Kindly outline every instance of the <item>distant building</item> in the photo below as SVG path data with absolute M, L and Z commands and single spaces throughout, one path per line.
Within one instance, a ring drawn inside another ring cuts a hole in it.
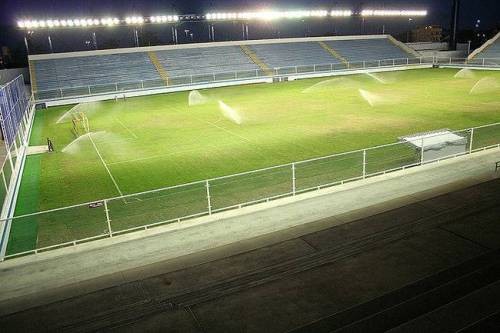
M 435 25 L 431 25 L 427 26 L 418 27 L 411 31 L 411 42 L 440 42 L 442 39 L 442 34 L 443 30 L 441 26 Z
M 0 52 L 0 67 L 7 67 L 8 64 L 12 62 L 12 60 L 11 53 L 9 48 L 5 46 L 2 46 Z

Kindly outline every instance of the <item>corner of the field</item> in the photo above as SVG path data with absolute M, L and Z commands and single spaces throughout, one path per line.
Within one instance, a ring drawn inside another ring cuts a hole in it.
M 427 171 L 447 165 L 451 166 L 470 159 L 476 159 L 478 164 L 485 164 L 484 160 L 491 160 L 491 156 L 496 156 L 500 159 L 500 148 L 493 149 L 477 152 L 471 155 L 465 155 L 450 159 L 438 161 L 424 165 L 384 174 L 379 175 L 326 188 L 249 206 L 183 221 L 159 226 L 152 228 L 120 235 L 91 242 L 40 253 L 23 257 L 7 260 L 0 264 L 0 268 L 5 269 L 12 267 L 19 266 L 41 261 L 54 259 L 60 257 L 94 250 L 101 249 L 125 242 L 152 237 L 185 229 L 198 227 L 202 225 L 207 225 L 213 223 L 218 223 L 224 220 L 247 216 L 273 208 L 282 207 L 306 200 L 313 200 L 320 197 L 364 187 L 374 183 L 378 183 L 403 177 L 417 173 L 423 173 Z M 490 170 L 494 173 L 493 164 Z M 497 172 L 495 177 L 499 177 L 500 173 Z M 489 170 L 489 165 L 485 170 Z

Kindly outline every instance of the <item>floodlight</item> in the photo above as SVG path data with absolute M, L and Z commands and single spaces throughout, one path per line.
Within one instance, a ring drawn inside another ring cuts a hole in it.
M 144 18 L 141 16 L 133 16 L 129 17 L 126 17 L 125 21 L 127 24 L 131 24 L 136 25 L 145 23 L 144 22 Z
M 115 18 L 108 17 L 101 19 L 100 22 L 101 25 L 110 26 L 112 26 L 118 24 L 119 22 L 118 18 Z
M 149 18 L 149 22 L 157 24 L 162 23 L 168 23 L 177 22 L 179 19 L 180 18 L 176 15 L 158 15 L 156 16 L 152 16 Z
M 353 12 L 350 10 L 333 10 L 330 12 L 330 16 L 335 17 L 347 17 L 352 16 Z
M 380 10 L 366 9 L 361 11 L 361 16 L 375 16 L 379 17 L 390 16 L 400 17 L 402 16 L 406 17 L 413 16 L 426 16 L 428 11 L 424 10 Z
M 243 12 L 237 13 L 231 12 L 227 13 L 223 12 L 217 13 L 209 13 L 204 16 L 208 20 L 237 20 L 235 19 L 244 20 L 262 20 L 285 19 L 292 19 L 310 17 L 324 17 L 328 16 L 328 11 L 324 10 L 299 10 L 295 11 L 270 11 L 248 12 Z

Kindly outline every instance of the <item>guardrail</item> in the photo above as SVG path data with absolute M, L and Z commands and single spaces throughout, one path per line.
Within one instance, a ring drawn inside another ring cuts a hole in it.
M 118 82 L 114 83 L 71 87 L 48 90 L 42 90 L 34 91 L 33 94 L 36 100 L 46 100 L 90 96 L 102 94 L 118 93 L 130 91 L 158 89 L 164 88 L 221 82 L 240 81 L 288 75 L 303 75 L 315 73 L 323 73 L 340 71 L 403 66 L 425 64 L 430 64 L 434 63 L 434 57 L 422 57 L 420 58 L 404 58 L 360 61 L 343 63 L 336 63 L 318 64 L 299 66 L 281 67 L 272 69 L 273 75 L 268 75 L 265 70 L 260 69 L 241 71 L 211 73 L 171 77 L 166 82 L 162 79 Z
M 264 70 L 258 69 L 254 70 L 212 73 L 171 77 L 166 82 L 162 79 L 118 82 L 114 83 L 71 87 L 48 90 L 42 90 L 34 91 L 33 95 L 36 100 L 50 100 L 90 96 L 105 94 L 118 93 L 134 91 L 160 89 L 164 88 L 173 87 L 188 86 L 198 84 L 205 84 L 221 82 L 241 81 L 278 76 L 293 75 L 302 75 L 343 71 L 405 66 L 429 64 L 486 67 L 500 67 L 500 59 L 475 59 L 469 60 L 465 58 L 419 57 L 421 58 L 404 58 L 360 61 L 343 63 L 334 63 L 284 67 L 275 68 L 272 70 L 273 74 L 268 76 Z
M 19 76 L 4 86 L 0 87 L 0 124 L 4 136 L 3 157 L 1 164 L 0 175 L 0 192 L 1 212 L 0 217 L 4 220 L 0 220 L 0 258 L 5 254 L 7 240 L 6 236 L 8 233 L 9 224 L 5 223 L 5 219 L 11 217 L 14 213 L 15 201 L 29 138 L 32 123 L 34 119 L 34 110 L 25 89 L 23 75 Z
M 18 235 L 15 240 L 17 249 L 7 254 L 6 259 L 32 254 L 114 236 L 207 215 L 291 196 L 365 178 L 414 167 L 491 148 L 500 148 L 500 123 L 452 132 L 461 139 L 438 144 L 429 144 L 436 137 L 442 133 L 423 137 L 420 147 L 404 142 L 400 142 L 342 153 L 251 171 L 138 193 L 131 194 L 8 218 L 0 221 L 15 224 L 31 223 L 36 226 L 38 234 L 34 241 L 29 235 Z

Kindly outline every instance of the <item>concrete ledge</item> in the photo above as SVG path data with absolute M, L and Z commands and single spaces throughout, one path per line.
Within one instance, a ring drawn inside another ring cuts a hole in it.
M 329 217 L 335 217 L 334 223 L 342 224 L 359 218 L 359 209 L 376 206 L 389 201 L 393 202 L 392 207 L 379 209 L 392 209 L 437 195 L 434 189 L 454 183 L 470 185 L 498 177 L 500 173 L 495 173 L 495 161 L 500 160 L 500 149 L 493 149 L 488 151 L 481 152 L 419 167 L 397 172 L 276 201 L 226 212 L 208 217 L 190 220 L 145 231 L 80 245 L 3 262 L 0 266 L 3 287 L 0 293 L 0 301 L 56 288 L 106 275 L 171 259 L 230 244 L 235 242 L 313 223 Z
M 152 88 L 105 93 L 88 96 L 79 96 L 55 99 L 37 100 L 37 103 L 45 103 L 47 107 L 54 106 L 69 105 L 73 104 L 93 102 L 99 101 L 112 100 L 118 98 L 128 97 L 126 98 L 160 94 L 195 90 L 206 89 L 230 86 L 245 85 L 264 83 L 272 83 L 273 79 L 269 77 L 263 77 L 261 78 L 245 79 L 229 81 L 222 81 L 218 82 L 182 85 L 170 87 Z
M 390 72 L 399 71 L 418 69 L 424 69 L 433 68 L 433 64 L 416 64 L 414 65 L 411 64 L 407 65 L 399 65 L 387 67 L 380 67 L 360 69 L 349 69 L 336 71 L 332 72 L 328 72 L 304 74 L 305 75 L 299 74 L 282 75 L 280 76 L 288 77 L 290 82 L 291 81 L 302 79 L 316 78 L 338 76 L 350 75 L 370 73 Z

